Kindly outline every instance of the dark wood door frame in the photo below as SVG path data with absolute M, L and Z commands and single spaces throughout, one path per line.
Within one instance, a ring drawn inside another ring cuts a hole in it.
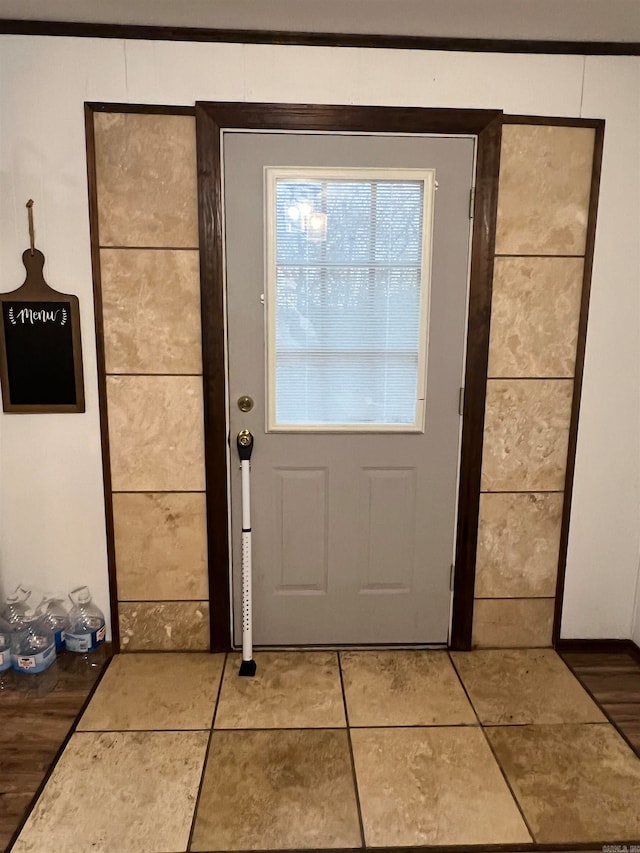
M 211 651 L 223 651 L 231 649 L 231 613 L 228 528 L 226 386 L 224 305 L 223 206 L 221 175 L 221 132 L 226 129 L 423 134 L 431 133 L 476 135 L 478 143 L 469 303 L 469 312 L 454 583 L 453 618 L 450 648 L 463 650 L 471 648 L 476 553 L 490 321 L 502 121 L 501 110 L 466 110 L 353 106 L 197 102 L 196 107 L 199 223 L 201 268 L 206 479 L 210 593 Z

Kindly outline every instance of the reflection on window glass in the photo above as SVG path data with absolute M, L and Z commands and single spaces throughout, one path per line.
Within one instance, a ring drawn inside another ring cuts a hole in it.
M 282 177 L 275 180 L 275 269 L 271 270 L 275 283 L 275 352 L 271 352 L 271 382 L 275 381 L 275 416 L 271 415 L 274 426 L 330 426 L 417 425 L 420 371 L 424 361 L 426 343 L 421 321 L 426 296 L 423 292 L 424 180 L 306 179 Z

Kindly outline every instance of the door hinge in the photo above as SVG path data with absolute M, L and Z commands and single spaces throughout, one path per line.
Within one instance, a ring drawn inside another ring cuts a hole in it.
M 450 591 L 453 591 L 454 585 L 454 577 L 455 567 L 453 563 L 450 566 L 450 572 L 449 587 Z
M 459 398 L 458 407 L 460 416 L 463 416 L 464 410 L 464 396 L 465 388 L 460 386 L 459 391 Z
M 472 219 L 474 218 L 475 190 L 476 192 L 474 185 L 470 189 L 469 212 L 469 218 Z

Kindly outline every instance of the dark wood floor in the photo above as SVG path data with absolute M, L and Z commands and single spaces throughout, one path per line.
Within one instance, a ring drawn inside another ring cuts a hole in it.
M 53 666 L 44 674 L 46 678 L 27 676 L 14 677 L 15 689 L 0 690 L 0 838 L 0 850 L 5 850 L 14 832 L 20 824 L 82 707 L 93 688 L 107 660 L 107 650 L 101 650 L 95 666 L 88 667 L 78 657 L 68 653 L 61 655 Z
M 640 658 L 630 652 L 560 652 L 563 658 L 584 686 L 593 696 L 605 712 L 640 756 Z
M 0 850 L 5 850 L 12 836 L 24 817 L 64 742 L 75 720 L 91 692 L 108 657 L 106 649 L 98 667 L 77 667 L 78 660 L 72 655 L 62 655 L 56 664 L 57 683 L 51 691 L 41 696 L 19 691 L 0 691 L 0 769 Z M 640 756 L 640 659 L 627 652 L 568 652 L 562 652 L 562 657 Z

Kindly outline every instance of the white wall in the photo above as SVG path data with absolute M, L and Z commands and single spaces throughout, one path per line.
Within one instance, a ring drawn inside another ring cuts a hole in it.
M 630 636 L 638 561 L 638 497 L 640 462 L 637 443 L 640 424 L 640 335 L 638 237 L 640 230 L 640 59 L 361 50 L 250 45 L 224 45 L 5 36 L 0 38 L 0 289 L 11 290 L 23 280 L 20 256 L 27 244 L 25 201 L 34 197 L 38 246 L 48 258 L 44 273 L 53 287 L 78 294 L 81 306 L 87 410 L 84 415 L 0 415 L 0 579 L 5 590 L 21 579 L 67 589 L 79 580 L 89 582 L 103 606 L 108 599 L 87 202 L 83 109 L 84 100 L 193 105 L 195 100 L 240 100 L 493 108 L 519 114 L 602 117 L 608 120 L 602 195 L 577 464 L 574 515 L 571 529 L 564 636 Z
M 580 418 L 563 619 L 563 637 L 631 637 L 635 585 L 638 574 L 640 419 L 639 340 L 640 298 L 640 63 L 637 59 L 593 57 L 587 61 L 583 102 L 583 114 L 605 116 L 607 120 L 584 378 Z

